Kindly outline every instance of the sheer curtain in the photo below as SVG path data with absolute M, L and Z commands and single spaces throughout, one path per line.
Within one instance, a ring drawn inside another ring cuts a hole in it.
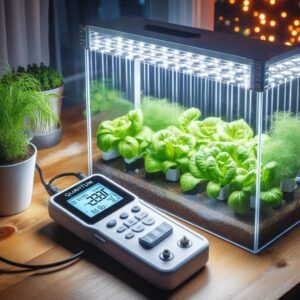
M 44 62 L 43 63 L 49 65 L 49 39 L 48 41 L 49 31 L 48 17 L 49 9 L 49 0 L 0 0 L 0 60 L 7 62 L 13 67 L 22 66 L 26 66 L 27 64 Z

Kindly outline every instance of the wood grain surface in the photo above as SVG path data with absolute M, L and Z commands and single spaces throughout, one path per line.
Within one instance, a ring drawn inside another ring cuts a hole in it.
M 206 267 L 196 274 L 192 278 L 172 292 L 161 292 L 112 259 L 92 246 L 86 245 L 73 235 L 52 221 L 48 216 L 47 205 L 48 196 L 41 184 L 36 173 L 32 203 L 29 209 L 22 213 L 14 216 L 0 218 L 0 255 L 19 262 L 36 263 L 47 263 L 63 259 L 83 248 L 88 249 L 85 257 L 67 267 L 60 268 L 50 271 L 19 271 L 15 268 L 0 264 L 0 299 L 32 299 L 138 299 L 278 299 L 300 283 L 300 226 L 295 228 L 280 239 L 259 255 L 254 255 L 200 230 L 194 229 L 203 235 L 210 241 L 210 258 Z M 77 107 L 63 113 L 63 122 L 64 134 L 62 142 L 53 148 L 38 151 L 38 161 L 44 172 L 45 177 L 49 178 L 59 173 L 69 171 L 78 171 L 87 172 L 86 141 L 86 126 L 82 116 L 82 107 Z M 76 181 L 71 178 L 63 178 L 56 184 L 61 189 Z

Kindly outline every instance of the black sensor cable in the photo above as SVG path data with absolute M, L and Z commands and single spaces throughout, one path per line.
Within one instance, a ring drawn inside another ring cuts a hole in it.
M 73 255 L 66 259 L 52 263 L 46 264 L 40 264 L 34 265 L 30 264 L 18 263 L 0 256 L 0 261 L 6 264 L 25 269 L 32 270 L 37 270 L 53 268 L 67 264 L 81 257 L 82 257 L 86 250 L 82 250 L 77 253 Z M 36 164 L 36 168 L 38 172 L 41 181 L 48 194 L 51 196 L 59 192 L 60 190 L 51 184 L 59 178 L 67 176 L 73 176 L 79 179 L 80 180 L 85 179 L 86 175 L 82 173 L 62 173 L 57 175 L 50 179 L 50 180 L 47 184 L 46 182 L 43 175 L 42 171 L 38 164 Z

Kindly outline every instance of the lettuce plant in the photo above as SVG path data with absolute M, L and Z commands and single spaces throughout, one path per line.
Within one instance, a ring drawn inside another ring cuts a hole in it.
M 148 173 L 161 172 L 159 171 L 167 172 L 168 169 L 173 168 L 179 168 L 183 172 L 187 172 L 189 163 L 189 158 L 195 146 L 196 142 L 194 137 L 181 131 L 177 127 L 171 126 L 164 130 L 160 130 L 153 135 L 151 143 L 149 148 L 145 156 L 145 169 Z
M 203 181 L 209 182 L 208 183 L 206 191 L 209 197 L 213 198 L 217 198 L 220 192 L 221 188 L 229 184 L 233 179 L 236 173 L 236 164 L 230 155 L 226 152 L 222 151 L 219 147 L 211 145 L 207 147 L 201 147 L 199 151 L 191 158 L 189 166 L 189 172 L 182 175 L 180 182 L 182 190 L 187 191 L 192 189 L 199 183 Z
M 110 120 L 102 122 L 99 126 L 97 132 L 97 144 L 100 149 L 105 152 L 111 149 L 117 149 L 119 154 L 124 158 L 129 159 L 136 158 L 142 156 L 148 145 L 151 139 L 153 133 L 151 129 L 143 125 L 143 115 L 141 110 L 132 110 L 125 115 L 114 120 Z
M 237 173 L 238 173 L 234 180 L 233 184 L 236 190 L 232 192 L 229 196 L 228 200 L 228 204 L 235 212 L 240 214 L 244 214 L 248 212 L 250 208 L 250 196 L 255 194 L 256 186 L 256 159 L 250 158 L 244 162 L 243 167 L 238 169 Z M 261 166 L 261 187 L 260 198 L 261 202 L 268 205 L 272 207 L 278 207 L 280 204 L 283 196 L 282 192 L 278 186 L 275 177 L 275 170 L 277 165 L 274 161 L 269 163 Z

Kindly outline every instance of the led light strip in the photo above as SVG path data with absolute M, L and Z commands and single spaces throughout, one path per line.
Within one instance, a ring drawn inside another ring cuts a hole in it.
M 160 46 L 157 45 L 120 37 L 91 31 L 90 34 L 90 50 L 111 55 L 118 56 L 131 60 L 137 59 L 144 63 L 161 67 L 167 69 L 171 69 L 175 71 L 200 77 L 207 78 L 220 82 L 236 85 L 246 88 L 250 88 L 250 65 L 232 62 L 223 59 L 219 59 L 207 56 Z
M 271 65 L 269 67 L 268 85 L 273 86 L 278 85 L 287 81 L 295 79 L 299 77 L 300 75 L 300 54 L 290 58 Z

